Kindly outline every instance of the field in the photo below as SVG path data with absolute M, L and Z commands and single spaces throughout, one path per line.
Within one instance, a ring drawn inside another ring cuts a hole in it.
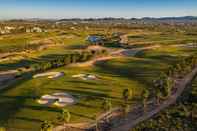
M 122 91 L 127 88 L 131 89 L 133 93 L 132 102 L 133 104 L 138 102 L 140 99 L 141 92 L 143 88 L 147 88 L 151 90 L 152 82 L 157 75 L 160 71 L 165 69 L 174 62 L 178 60 L 176 56 L 169 56 L 173 54 L 164 48 L 156 50 L 142 52 L 138 54 L 139 58 L 129 57 L 131 58 L 121 58 L 113 59 L 104 63 L 98 64 L 92 67 L 65 67 L 54 70 L 57 71 L 64 71 L 66 75 L 63 77 L 56 80 L 51 80 L 47 78 L 41 78 L 31 79 L 31 77 L 24 82 L 18 82 L 15 86 L 5 90 L 0 94 L 1 99 L 0 101 L 1 105 L 5 105 L 0 109 L 1 120 L 5 121 L 9 124 L 10 122 L 16 128 L 20 128 L 24 129 L 28 128 L 35 127 L 39 128 L 40 124 L 43 120 L 55 120 L 61 112 L 61 108 L 52 107 L 48 107 L 39 105 L 33 97 L 35 94 L 40 96 L 44 94 L 48 94 L 56 92 L 66 92 L 70 93 L 77 98 L 78 101 L 76 105 L 70 106 L 65 108 L 70 109 L 72 116 L 71 122 L 79 122 L 94 121 L 94 116 L 102 112 L 102 103 L 104 98 L 111 98 L 113 102 L 113 106 L 121 105 L 122 99 Z M 87 73 L 94 74 L 99 76 L 99 80 L 92 81 L 90 80 L 86 81 L 70 77 L 73 75 L 79 74 L 81 73 Z M 182 51 L 177 49 L 172 51 L 177 55 Z M 165 53 L 165 56 L 162 55 Z
M 62 109 L 54 106 L 45 106 L 37 103 L 37 99 L 44 95 L 59 92 L 65 92 L 73 95 L 77 102 L 76 104 L 64 107 L 71 112 L 71 123 L 95 122 L 95 117 L 104 112 L 102 105 L 105 99 L 108 98 L 112 101 L 112 106 L 117 107 L 121 106 L 123 102 L 122 93 L 124 89 L 130 89 L 132 93 L 132 97 L 129 101 L 132 106 L 142 101 L 142 89 L 148 89 L 152 95 L 153 80 L 158 77 L 161 71 L 166 71 L 167 68 L 187 56 L 197 54 L 197 50 L 194 48 L 176 46 L 180 44 L 188 44 L 188 42 L 196 40 L 196 36 L 190 36 L 186 33 L 180 32 L 172 35 L 171 32 L 160 32 L 157 30 L 142 30 L 130 31 L 129 29 L 119 30 L 128 33 L 129 43 L 144 47 L 153 43 L 160 46 L 159 48 L 140 51 L 133 57 L 119 57 L 111 59 L 107 61 L 97 63 L 94 65 L 85 67 L 67 66 L 48 70 L 48 72 L 53 71 L 65 72 L 64 76 L 57 79 L 50 79 L 46 77 L 38 78 L 31 78 L 35 73 L 28 73 L 24 75 L 24 79 L 17 81 L 14 85 L 0 91 L 0 105 L 2 105 L 0 109 L 0 126 L 12 129 L 35 131 L 39 130 L 42 122 L 46 120 L 51 121 L 55 124 L 58 124 L 57 119 L 61 114 Z M 78 50 L 83 50 L 87 45 L 86 41 L 85 41 L 88 34 L 98 33 L 107 34 L 103 27 L 98 29 L 102 31 L 93 30 L 85 31 L 80 30 L 76 31 L 67 31 L 51 30 L 48 32 L 43 33 L 18 34 L 14 36 L 0 36 L 4 38 L 0 40 L 0 51 L 4 52 L 9 51 L 19 52 L 19 56 L 21 56 L 19 49 L 25 47 L 27 43 L 35 42 L 37 44 L 43 43 L 50 47 L 44 50 L 32 50 L 32 52 L 24 54 L 24 56 L 14 59 L 11 58 L 4 61 L 0 61 L 0 71 L 12 70 L 31 65 L 39 61 L 45 62 L 46 58 L 55 58 L 59 55 Z M 93 74 L 97 76 L 98 80 L 83 80 L 79 78 L 73 78 L 72 76 L 78 74 Z M 108 33 L 114 32 L 111 29 Z M 48 43 L 45 41 L 51 41 Z

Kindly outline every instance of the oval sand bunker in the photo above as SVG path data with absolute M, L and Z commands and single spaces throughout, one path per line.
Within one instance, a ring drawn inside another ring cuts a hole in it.
M 63 107 L 67 105 L 70 105 L 75 103 L 75 100 L 73 96 L 67 93 L 55 93 L 51 95 L 44 95 L 37 101 L 39 104 L 46 105 L 54 105 L 59 107 Z

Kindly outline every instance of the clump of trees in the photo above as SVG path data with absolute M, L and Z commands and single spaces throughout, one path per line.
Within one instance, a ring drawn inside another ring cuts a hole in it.
M 51 121 L 45 121 L 41 124 L 41 128 L 40 131 L 52 131 L 53 129 L 53 125 Z
M 140 124 L 131 130 L 136 131 L 147 130 L 156 131 L 160 130 L 164 131 L 175 130 L 195 130 L 197 126 L 196 125 L 191 123 L 196 123 L 196 119 L 195 118 L 196 114 L 197 113 L 192 110 L 197 105 L 195 99 L 193 99 L 197 97 L 197 90 L 196 88 L 197 86 L 193 86 L 192 91 L 188 92 L 184 92 L 183 96 L 180 98 L 175 106 L 170 108 L 159 114 L 154 118 L 146 121 Z M 183 59 L 179 62 L 173 66 L 172 66 L 168 69 L 166 73 L 161 73 L 158 78 L 154 81 L 154 92 L 153 94 L 156 99 L 158 105 L 160 104 L 161 100 L 164 100 L 168 98 L 172 93 L 175 89 L 173 88 L 175 84 L 174 80 L 181 79 L 189 73 L 191 73 L 193 69 L 197 69 L 197 56 L 190 56 L 188 57 Z M 142 94 L 143 98 L 144 105 L 146 105 L 147 96 L 148 96 L 147 90 L 144 90 Z M 146 106 L 143 107 L 146 108 Z
M 184 59 L 183 59 L 178 63 L 173 66 L 169 67 L 169 68 L 166 73 L 161 73 L 158 79 L 154 80 L 154 96 L 155 96 L 157 100 L 157 104 L 159 104 L 161 99 L 165 99 L 167 98 L 172 94 L 173 88 L 175 84 L 175 79 L 180 79 L 182 78 L 193 70 L 193 69 L 197 67 L 197 57 L 195 56 L 191 56 Z
M 93 58 L 107 54 L 107 51 L 105 50 L 93 50 L 89 51 L 73 52 L 72 53 L 59 56 L 56 57 L 51 60 L 39 63 L 33 64 L 29 67 L 31 68 L 33 72 L 41 71 L 45 71 L 51 69 L 56 68 L 67 65 L 73 63 L 79 62 L 83 62 L 89 60 Z
M 131 130 L 134 131 L 161 131 L 195 131 L 197 127 L 197 118 L 196 120 L 197 113 L 195 109 L 197 108 L 197 102 L 195 98 L 197 98 L 197 80 L 196 78 L 192 85 L 192 88 L 189 89 L 184 91 L 183 95 L 180 97 L 175 105 L 170 107 L 158 114 L 153 118 L 141 123 Z

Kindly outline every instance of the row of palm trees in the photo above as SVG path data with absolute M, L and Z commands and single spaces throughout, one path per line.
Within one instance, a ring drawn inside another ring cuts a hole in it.
M 160 104 L 160 100 L 165 99 L 166 99 L 172 94 L 173 88 L 175 85 L 175 79 L 180 79 L 184 78 L 184 76 L 191 72 L 193 69 L 197 67 L 197 57 L 195 56 L 189 56 L 189 57 L 182 59 L 181 62 L 178 63 L 173 66 L 169 67 L 169 68 L 166 73 L 161 73 L 159 77 L 155 80 L 153 82 L 154 95 L 156 98 L 156 100 L 158 105 Z

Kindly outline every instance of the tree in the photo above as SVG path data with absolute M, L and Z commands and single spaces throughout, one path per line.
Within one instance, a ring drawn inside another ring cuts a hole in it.
M 110 111 L 111 111 L 112 107 L 112 104 L 110 99 L 105 98 L 103 103 L 102 104 L 102 108 L 103 108 L 105 112 Z M 107 115 L 106 118 L 105 118 L 107 122 L 109 121 Z
M 174 83 L 172 79 L 168 77 L 166 80 L 166 86 L 165 84 L 166 93 L 167 95 L 166 94 L 167 97 L 171 95 L 172 88 Z
M 143 102 L 144 112 L 146 111 L 147 106 L 147 102 L 150 94 L 148 90 L 146 89 L 144 89 L 142 94 L 142 98 Z
M 160 80 L 161 82 L 160 78 L 158 79 L 153 81 L 153 85 L 154 89 L 153 87 L 154 90 L 154 94 L 156 98 L 156 104 L 159 105 L 160 104 L 161 92 L 161 85 L 162 87 Z
M 125 119 L 126 117 L 129 112 L 131 108 L 131 106 L 127 104 L 123 104 L 122 107 L 123 105 L 122 110 L 123 108 L 123 115 Z
M 182 77 L 182 72 L 183 74 L 182 70 L 183 71 L 181 66 L 178 62 L 178 65 L 177 63 L 175 68 L 178 76 L 181 77 Z
M 66 130 L 66 123 L 69 123 L 70 121 L 71 116 L 69 111 L 66 109 L 62 109 L 62 112 L 60 116 L 60 120 L 64 122 L 64 130 Z
M 105 111 L 110 111 L 112 108 L 112 104 L 110 99 L 105 98 L 103 104 L 102 102 L 102 107 L 104 110 Z
M 169 66 L 168 73 L 168 77 L 172 77 L 174 74 L 174 69 L 172 65 L 170 68 Z
M 53 127 L 52 122 L 48 121 L 44 121 L 41 125 L 41 131 L 52 131 L 53 129 Z
M 124 89 L 122 93 L 122 96 L 125 104 L 127 104 L 129 99 L 131 95 L 131 91 L 128 89 Z

